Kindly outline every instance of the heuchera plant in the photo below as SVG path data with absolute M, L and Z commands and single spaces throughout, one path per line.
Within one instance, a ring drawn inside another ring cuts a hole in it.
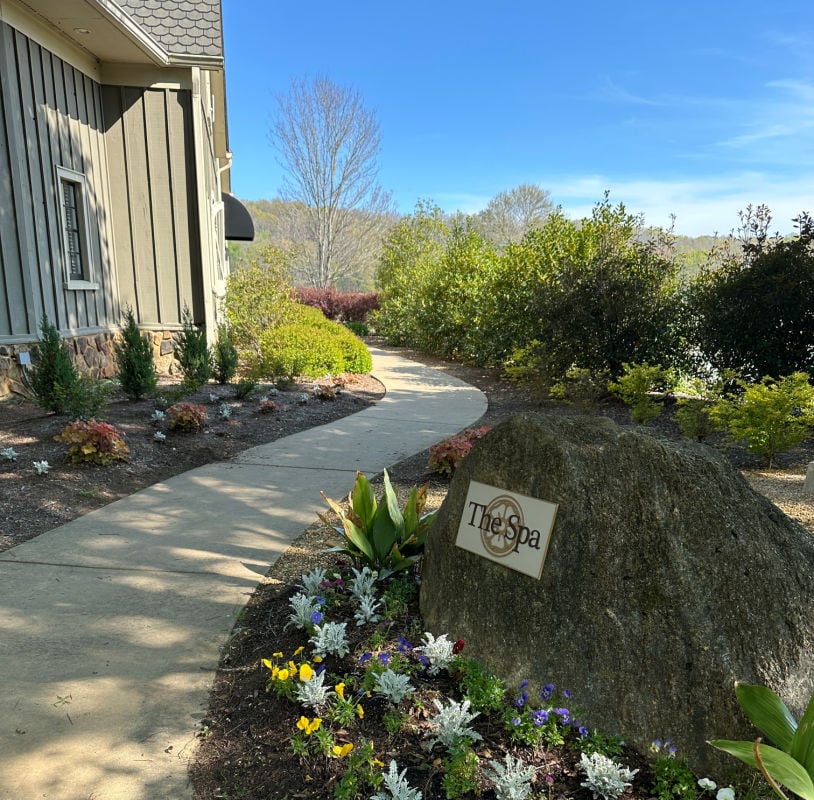
M 427 466 L 429 470 L 436 473 L 451 476 L 459 466 L 464 457 L 469 453 L 475 441 L 483 437 L 491 429 L 488 425 L 477 428 L 470 428 L 435 445 L 429 447 L 430 455 Z
M 202 429 L 207 419 L 207 413 L 206 409 L 203 405 L 195 404 L 188 402 L 179 402 L 169 407 L 166 412 L 169 420 L 168 426 L 170 430 L 177 430 L 189 432 L 196 431 Z
M 68 457 L 74 463 L 86 462 L 108 465 L 117 460 L 127 461 L 129 457 L 129 449 L 124 440 L 124 433 L 120 431 L 110 423 L 93 420 L 87 421 L 75 420 L 70 423 L 58 434 L 53 437 L 55 441 L 63 442 L 69 444 Z

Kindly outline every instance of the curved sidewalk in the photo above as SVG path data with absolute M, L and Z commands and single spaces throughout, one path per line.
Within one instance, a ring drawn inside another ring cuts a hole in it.
M 284 550 L 323 509 L 320 490 L 335 498 L 349 492 L 357 469 L 371 475 L 473 423 L 487 410 L 484 394 L 456 379 L 385 351 L 373 349 L 374 374 L 386 386 L 386 396 L 376 405 L 349 417 L 246 451 L 232 461 L 213 464 L 176 476 L 0 554 L 0 787 L 0 800 L 183 800 L 193 797 L 186 771 L 223 643 L 257 583 Z

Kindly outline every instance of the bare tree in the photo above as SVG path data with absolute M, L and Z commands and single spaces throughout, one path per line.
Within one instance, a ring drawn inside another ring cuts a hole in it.
M 534 184 L 523 184 L 513 189 L 501 192 L 490 201 L 486 209 L 477 216 L 477 224 L 483 234 L 498 247 L 504 247 L 510 243 L 519 241 L 529 229 L 542 225 L 554 209 L 549 192 Z
M 313 248 L 314 261 L 303 274 L 309 284 L 323 288 L 333 285 L 350 274 L 358 266 L 353 256 L 381 236 L 380 217 L 390 212 L 391 198 L 377 183 L 378 167 L 377 159 L 381 138 L 375 113 L 365 108 L 360 95 L 356 90 L 337 86 L 324 76 L 310 82 L 294 80 L 288 93 L 277 97 L 278 113 L 270 132 L 270 138 L 286 171 L 280 194 L 283 199 L 300 203 L 304 206 L 307 236 Z

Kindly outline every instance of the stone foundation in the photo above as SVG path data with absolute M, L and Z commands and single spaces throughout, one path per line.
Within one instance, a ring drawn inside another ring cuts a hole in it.
M 64 339 L 71 356 L 79 371 L 97 379 L 113 378 L 116 374 L 116 366 L 113 343 L 119 334 L 108 332 L 102 332 L 97 334 Z M 25 384 L 22 368 L 19 363 L 18 354 L 31 351 L 32 343 L 0 345 L 0 398 L 10 395 L 30 396 L 31 392 Z M 159 374 L 166 375 L 178 374 L 178 365 L 174 358 L 175 341 L 173 331 L 145 331 L 150 336 L 156 368 Z

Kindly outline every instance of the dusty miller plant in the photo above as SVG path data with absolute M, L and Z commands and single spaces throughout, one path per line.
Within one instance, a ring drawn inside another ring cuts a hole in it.
M 361 626 L 373 622 L 378 622 L 381 618 L 375 611 L 381 606 L 381 602 L 372 595 L 362 595 L 357 598 L 358 602 L 358 607 L 354 614 L 357 626 Z
M 438 699 L 433 699 L 434 704 L 440 713 L 430 721 L 431 730 L 439 734 L 429 743 L 430 750 L 439 742 L 450 752 L 465 742 L 469 743 L 483 739 L 478 732 L 468 726 L 473 719 L 478 716 L 479 712 L 469 713 L 470 701 L 465 699 L 459 703 L 453 700 L 449 700 L 449 705 L 445 707 Z
M 349 651 L 346 633 L 346 623 L 327 622 L 323 625 L 315 625 L 314 634 L 309 641 L 312 646 L 314 654 L 319 656 L 334 655 L 343 658 Z
M 489 762 L 492 769 L 484 769 L 484 775 L 494 783 L 497 800 L 524 800 L 531 792 L 531 782 L 535 773 L 534 767 L 526 766 L 520 758 L 515 759 L 508 752 L 505 757 L 505 764 L 493 760 Z
M 414 687 L 409 683 L 409 676 L 388 669 L 383 672 L 375 676 L 374 690 L 379 694 L 385 697 L 394 704 L 398 704 L 402 699 L 410 694 L 414 691 Z
M 321 591 L 321 585 L 326 579 L 326 574 L 323 568 L 315 568 L 310 572 L 301 576 L 300 585 L 307 596 L 312 597 L 319 595 Z
M 438 674 L 440 670 L 446 668 L 452 661 L 454 654 L 453 652 L 454 644 L 447 639 L 447 634 L 442 634 L 436 638 L 429 632 L 424 632 L 424 644 L 415 648 L 416 651 L 424 654 L 429 661 L 428 673 L 433 676 Z
M 351 594 L 358 599 L 363 596 L 373 594 L 373 588 L 378 577 L 378 573 L 371 570 L 368 566 L 364 566 L 361 571 L 353 568 L 354 578 L 348 582 L 348 588 Z
M 421 791 L 410 787 L 405 778 L 406 772 L 406 768 L 399 773 L 395 760 L 391 760 L 388 772 L 383 772 L 384 786 L 388 793 L 380 792 L 372 796 L 371 800 L 421 800 L 422 796 Z
M 309 680 L 300 684 L 296 691 L 297 700 L 305 706 L 313 709 L 318 712 L 326 705 L 330 697 L 334 692 L 329 688 L 324 685 L 325 674 L 324 670 L 321 674 L 315 675 Z
M 289 599 L 289 604 L 293 610 L 285 627 L 287 628 L 292 625 L 299 629 L 304 629 L 312 623 L 312 614 L 319 609 L 319 604 L 315 598 L 304 593 L 300 592 Z
M 600 753 L 594 753 L 589 757 L 583 752 L 580 759 L 582 770 L 586 775 L 586 780 L 580 784 L 592 791 L 594 798 L 603 798 L 603 800 L 611 800 L 623 793 L 626 787 L 631 785 L 631 780 L 639 770 L 631 770 L 616 763 L 611 759 Z

